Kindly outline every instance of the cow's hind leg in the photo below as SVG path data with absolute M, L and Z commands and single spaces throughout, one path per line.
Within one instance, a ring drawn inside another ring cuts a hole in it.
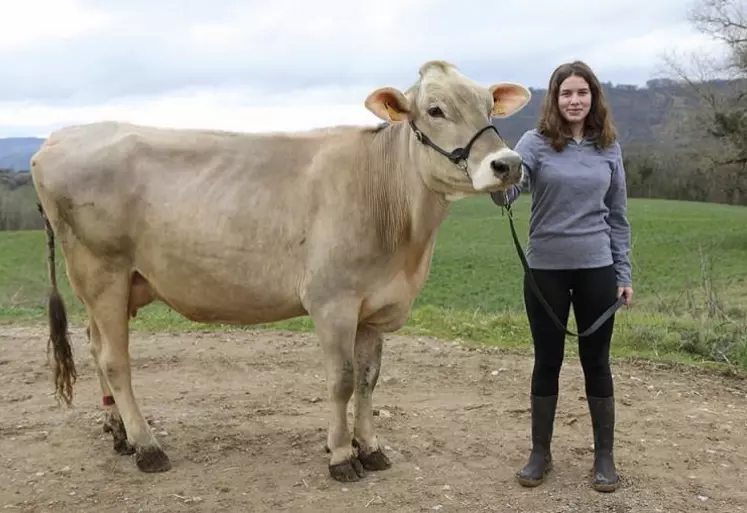
M 169 470 L 171 466 L 169 459 L 157 441 L 140 410 L 133 394 L 129 353 L 128 312 L 128 300 L 130 292 L 130 272 L 108 273 L 96 276 L 104 285 L 89 303 L 93 318 L 98 328 L 101 342 L 97 358 L 98 364 L 120 413 L 125 429 L 128 441 L 135 450 L 135 458 L 138 468 L 145 472 L 160 472 Z
M 128 442 L 125 426 L 114 400 L 114 398 L 106 378 L 98 363 L 101 351 L 101 338 L 98 327 L 89 311 L 89 325 L 86 330 L 90 348 L 102 392 L 102 405 L 105 411 L 105 417 L 103 427 L 104 432 L 112 433 L 113 441 L 113 447 L 116 452 L 123 455 L 132 455 L 135 451 L 134 447 Z
M 391 467 L 391 462 L 381 449 L 374 427 L 372 396 L 378 380 L 381 364 L 383 341 L 381 334 L 368 326 L 360 326 L 357 333 L 355 343 L 355 374 L 356 372 L 354 407 L 354 444 L 358 451 L 358 458 L 364 468 L 373 471 L 384 470 Z
M 358 481 L 365 473 L 361 464 L 356 457 L 347 420 L 348 403 L 353 394 L 355 385 L 354 364 L 354 345 L 357 323 L 357 302 L 349 300 L 326 305 L 312 314 L 317 334 L 322 347 L 325 365 L 328 396 L 330 404 L 330 416 L 328 432 L 327 449 L 330 454 L 329 461 L 329 473 L 335 480 L 345 482 Z

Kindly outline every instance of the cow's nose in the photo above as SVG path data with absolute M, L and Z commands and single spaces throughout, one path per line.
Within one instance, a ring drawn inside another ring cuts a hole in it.
M 520 168 L 522 161 L 521 157 L 516 153 L 501 156 L 491 161 L 491 168 L 495 176 L 499 178 L 502 178 L 516 171 Z
M 506 175 L 509 171 L 509 165 L 502 160 L 496 159 L 491 162 L 491 168 L 496 177 L 500 177 Z

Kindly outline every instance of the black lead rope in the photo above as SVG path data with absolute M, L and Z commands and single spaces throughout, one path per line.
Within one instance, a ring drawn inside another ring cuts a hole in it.
M 624 298 L 622 295 L 618 297 L 617 301 L 610 306 L 591 326 L 579 334 L 570 331 L 562 324 L 553 311 L 551 307 L 544 298 L 539 289 L 535 281 L 516 233 L 511 208 L 507 201 L 504 201 L 504 208 L 508 215 L 512 237 L 518 254 L 525 272 L 529 279 L 529 283 L 534 293 L 556 326 L 568 335 L 576 337 L 582 337 L 590 335 L 599 329 L 624 303 Z

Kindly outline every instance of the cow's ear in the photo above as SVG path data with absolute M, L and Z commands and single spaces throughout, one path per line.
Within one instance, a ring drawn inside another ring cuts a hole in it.
M 366 99 L 364 103 L 367 109 L 383 120 L 390 122 L 397 122 L 405 120 L 408 116 L 410 112 L 410 104 L 406 97 L 397 89 L 390 87 L 384 87 L 373 91 Z
M 529 101 L 531 97 L 531 92 L 524 86 L 520 84 L 508 82 L 500 82 L 489 87 L 494 100 L 493 108 L 491 113 L 492 117 L 501 118 L 509 117 L 523 108 Z

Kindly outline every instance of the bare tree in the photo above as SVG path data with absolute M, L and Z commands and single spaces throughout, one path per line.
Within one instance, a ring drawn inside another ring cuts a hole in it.
M 723 49 L 723 54 L 698 52 L 691 56 L 689 67 L 679 58 L 671 54 L 664 57 L 668 75 L 673 77 L 682 87 L 684 102 L 681 107 L 672 111 L 670 138 L 673 145 L 684 148 L 691 163 L 698 167 L 702 175 L 711 177 L 715 187 L 722 189 L 724 198 L 730 202 L 743 203 L 747 192 L 747 0 L 698 0 L 688 12 L 688 20 L 701 33 L 708 36 Z
M 690 10 L 688 19 L 700 32 L 724 43 L 730 51 L 727 58 L 727 65 L 725 69 L 735 72 L 735 78 L 743 78 L 747 76 L 747 4 L 742 0 L 701 0 Z

